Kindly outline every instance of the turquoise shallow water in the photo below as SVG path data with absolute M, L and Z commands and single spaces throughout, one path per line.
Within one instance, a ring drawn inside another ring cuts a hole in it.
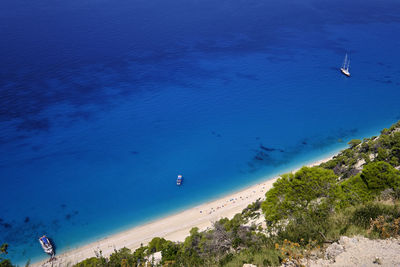
M 400 56 L 397 50 L 400 44 L 400 4 L 396 1 L 385 0 L 385 5 L 371 1 L 304 1 L 300 3 L 293 1 L 192 1 L 71 1 L 64 3 L 44 0 L 22 4 L 17 1 L 5 0 L 0 5 L 1 62 L 0 87 L 0 176 L 2 203 L 0 207 L 0 242 L 10 243 L 9 257 L 20 264 L 45 257 L 36 238 L 44 233 L 53 238 L 59 253 L 110 234 L 225 194 L 257 182 L 264 177 L 283 172 L 343 148 L 350 139 L 367 137 L 400 119 Z M 338 70 L 346 52 L 350 54 L 352 78 L 345 78 Z M 179 188 L 174 184 L 178 173 L 185 175 L 184 185 Z

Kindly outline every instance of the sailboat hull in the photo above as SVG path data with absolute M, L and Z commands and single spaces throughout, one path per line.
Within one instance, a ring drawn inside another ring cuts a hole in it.
M 345 76 L 350 77 L 350 75 L 349 71 L 343 68 L 341 68 L 341 71 Z

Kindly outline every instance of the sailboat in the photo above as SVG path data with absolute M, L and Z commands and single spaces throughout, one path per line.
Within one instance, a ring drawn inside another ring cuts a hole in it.
M 345 58 L 343 64 L 340 70 L 341 70 L 342 73 L 348 77 L 350 77 L 349 67 L 350 65 L 350 60 L 347 55 L 346 53 Z

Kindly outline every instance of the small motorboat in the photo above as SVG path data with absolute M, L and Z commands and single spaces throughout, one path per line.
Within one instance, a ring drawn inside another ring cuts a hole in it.
M 177 180 L 177 185 L 180 186 L 181 185 L 183 180 L 183 176 L 182 175 L 178 175 Z
M 45 253 L 49 254 L 52 258 L 54 256 L 54 252 L 53 245 L 52 247 L 50 240 L 45 236 L 47 235 L 43 235 L 43 236 L 39 238 L 39 241 Z

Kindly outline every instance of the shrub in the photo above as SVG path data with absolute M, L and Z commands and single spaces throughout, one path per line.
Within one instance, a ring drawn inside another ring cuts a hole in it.
M 86 259 L 74 265 L 74 267 L 102 267 L 107 266 L 107 263 L 105 258 L 92 257 L 87 259 Z
M 363 180 L 367 187 L 372 193 L 376 195 L 386 188 L 391 188 L 395 190 L 400 187 L 400 172 L 394 168 L 394 167 L 387 163 L 382 161 L 374 162 L 368 164 L 364 166 L 363 170 L 360 176 L 362 180 Z
M 148 245 L 147 254 L 149 255 L 156 252 L 161 251 L 168 241 L 163 238 L 157 237 L 155 237 L 150 241 Z
M 299 243 L 303 240 L 309 241 L 310 240 L 314 240 L 320 243 L 327 241 L 327 234 L 332 227 L 329 220 L 331 214 L 329 210 L 322 206 L 315 206 L 313 209 L 306 212 L 298 213 L 296 217 L 289 221 L 287 225 L 278 233 L 278 239 L 283 240 L 290 240 Z
M 294 174 L 285 174 L 274 183 L 273 188 L 266 193 L 266 199 L 262 204 L 262 208 L 265 214 L 267 221 L 275 223 L 283 219 L 291 218 L 299 212 L 302 212 L 306 210 L 316 203 L 315 201 L 329 209 L 337 199 L 338 192 L 337 177 L 332 170 L 327 170 L 320 167 L 303 167 Z
M 9 259 L 0 259 L 0 267 L 14 267 L 14 266 Z
M 162 254 L 162 263 L 166 263 L 168 261 L 174 261 L 177 259 L 177 255 L 179 250 L 179 245 L 171 241 L 167 241 L 167 243 L 165 243 L 161 252 Z
M 8 254 L 7 249 L 8 251 L 8 245 L 9 244 L 5 243 L 0 246 L 0 267 L 12 267 L 14 266 L 9 259 L 3 259 L 1 256 L 1 254 Z
M 286 239 L 285 239 L 281 245 L 277 243 L 275 247 L 281 254 L 284 259 L 282 262 L 291 264 L 288 262 L 294 263 L 294 266 L 302 266 L 301 262 L 304 257 L 303 254 L 303 249 L 301 248 L 299 243 L 293 242 Z
M 340 184 L 341 190 L 342 191 L 341 200 L 342 200 L 339 205 L 341 208 L 346 207 L 353 205 L 362 203 L 373 200 L 373 197 L 370 192 L 365 182 L 361 178 L 360 174 L 357 175 L 352 177 L 344 181 Z
M 390 220 L 400 217 L 400 210 L 398 206 L 374 202 L 369 202 L 364 205 L 358 206 L 353 213 L 351 217 L 350 222 L 356 225 L 366 228 L 370 225 L 371 220 L 374 220 L 380 216 L 384 216 Z
M 362 141 L 358 139 L 353 139 L 349 142 L 347 143 L 349 144 L 351 148 L 355 147 L 362 143 Z
M 389 221 L 385 218 L 386 217 L 381 215 L 376 218 L 377 219 L 371 220 L 369 232 L 374 232 L 378 233 L 379 237 L 381 238 L 398 237 L 400 233 L 400 217 L 393 220 L 394 221 Z
M 273 247 L 269 248 L 261 248 L 258 250 L 253 250 L 247 249 L 243 250 L 236 254 L 227 254 L 224 258 L 220 260 L 219 265 L 220 266 L 233 267 L 242 266 L 247 263 L 256 265 L 257 266 L 280 266 L 282 262 L 283 258 L 280 252 Z
M 134 266 L 135 263 L 136 265 L 136 260 L 132 253 L 130 249 L 124 247 L 117 251 L 118 250 L 113 251 L 115 252 L 111 254 L 109 258 L 109 265 L 117 267 L 117 266 L 121 266 L 123 262 L 124 262 L 130 266 Z

